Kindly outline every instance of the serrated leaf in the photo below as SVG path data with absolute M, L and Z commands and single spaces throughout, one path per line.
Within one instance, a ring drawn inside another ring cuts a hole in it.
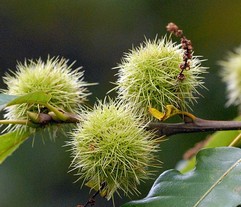
M 5 108 L 8 103 L 16 98 L 17 98 L 17 96 L 4 94 L 0 94 L 0 111 L 4 108 Z
M 12 131 L 14 132 L 5 133 L 7 134 L 0 135 L 0 164 L 9 156 L 27 139 L 31 134 L 30 132 L 24 132 Z
M 228 207 L 241 205 L 241 151 L 239 148 L 221 147 L 219 148 L 213 148 L 201 150 L 197 155 L 197 162 L 196 169 L 185 174 L 181 174 L 178 170 L 169 170 L 160 175 L 154 184 L 146 198 L 140 200 L 129 202 L 121 207 L 170 207 L 174 206 L 183 207 L 214 207 L 219 206 Z

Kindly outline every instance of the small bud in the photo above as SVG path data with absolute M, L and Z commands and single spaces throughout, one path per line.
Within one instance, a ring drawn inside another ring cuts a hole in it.
M 181 44 L 186 45 L 187 45 L 187 41 L 186 37 L 182 37 L 184 38 L 181 38 Z
M 184 70 L 186 67 L 185 63 L 181 63 L 179 67 L 180 67 L 181 70 Z
M 185 75 L 181 73 L 177 76 L 178 80 L 183 81 L 185 79 Z
M 190 53 L 189 52 L 187 56 L 189 60 L 192 58 L 192 54 Z
M 45 124 L 52 120 L 51 116 L 50 116 L 47 114 L 40 113 L 36 113 L 28 111 L 27 113 L 28 117 L 33 123 L 40 124 Z
M 188 53 L 186 52 L 184 52 L 183 59 L 185 61 L 186 61 L 190 58 L 188 58 Z
M 183 31 L 181 30 L 177 30 L 176 35 L 176 36 L 181 37 L 183 35 Z
M 178 30 L 178 26 L 175 24 L 171 22 L 172 23 L 169 23 L 166 27 L 167 31 L 172 33 L 176 33 Z
M 188 46 L 192 45 L 191 40 L 187 40 L 186 43 Z
M 188 48 L 189 47 L 185 44 L 182 44 L 182 49 L 187 50 Z
M 190 70 L 191 66 L 191 60 L 189 59 L 188 61 L 187 59 L 186 66 L 185 70 Z
M 193 49 L 192 45 L 188 45 L 186 49 L 190 50 L 191 52 Z

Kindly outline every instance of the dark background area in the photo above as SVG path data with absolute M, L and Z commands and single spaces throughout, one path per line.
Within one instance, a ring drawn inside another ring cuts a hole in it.
M 130 1 L 124 0 L 68 0 L 43 0 L 39 1 L 29 0 L 0 0 L 0 61 L 1 77 L 8 69 L 15 70 L 17 60 L 22 62 L 26 59 L 35 59 L 40 57 L 45 60 L 48 55 L 65 57 L 72 62 L 76 60 L 75 67 L 83 66 L 85 73 L 85 80 L 89 82 L 98 82 L 99 85 L 90 87 L 92 94 L 90 101 L 92 105 L 97 98 L 102 99 L 113 86 L 110 82 L 116 81 L 115 71 L 110 69 L 119 63 L 123 54 L 134 46 L 138 46 L 145 38 L 154 39 L 158 33 L 160 37 L 166 33 L 165 28 L 168 22 L 174 22 L 182 28 L 185 34 L 193 43 L 195 55 L 202 55 L 204 59 L 208 59 L 202 65 L 209 67 L 209 72 L 206 76 L 206 87 L 210 90 L 202 90 L 203 97 L 193 108 L 193 113 L 200 117 L 208 119 L 233 119 L 238 112 L 235 107 L 225 108 L 225 87 L 219 76 L 220 68 L 216 62 L 224 58 L 228 51 L 240 45 L 241 41 L 241 0 L 185 0 L 134 0 Z M 31 206 L 38 207 L 74 207 L 79 203 L 83 203 L 88 199 L 89 189 L 80 187 L 82 182 L 74 183 L 77 178 L 73 172 L 68 173 L 71 160 L 67 147 L 62 147 L 69 138 L 59 137 L 54 141 L 50 141 L 46 136 L 44 144 L 42 139 L 36 135 L 35 139 L 29 139 L 11 156 L 0 166 L 0 207 L 10 207 L 14 206 L 23 207 Z M 173 136 L 161 144 L 160 159 L 164 162 L 163 167 L 150 182 L 140 184 L 140 190 L 143 194 L 139 198 L 144 198 L 157 176 L 163 171 L 170 168 L 174 168 L 176 163 L 182 159 L 182 154 L 196 142 L 206 137 L 206 133 Z M 107 202 L 103 199 L 98 199 L 96 206 L 112 206 L 112 201 Z M 125 197 L 121 199 L 116 197 L 116 207 L 131 199 Z M 1 78 L 0 82 L 2 89 L 4 86 Z M 130 198 L 137 199 L 137 195 Z

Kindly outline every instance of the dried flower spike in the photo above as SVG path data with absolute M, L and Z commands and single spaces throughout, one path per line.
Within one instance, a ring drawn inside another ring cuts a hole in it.
M 184 50 L 183 59 L 183 64 L 182 62 L 179 66 L 181 70 L 181 71 L 177 77 L 180 81 L 184 80 L 185 79 L 185 75 L 183 73 L 184 70 L 189 70 L 190 68 L 190 64 L 192 57 L 193 49 L 192 45 L 191 40 L 189 40 L 183 35 L 183 31 L 179 29 L 177 25 L 171 22 L 166 27 L 168 32 L 172 33 L 178 37 L 181 37 L 181 41 L 182 49 Z
M 104 182 L 107 186 L 99 193 L 109 199 L 112 197 L 114 193 L 120 190 L 127 194 L 138 193 L 137 186 L 142 180 L 150 178 L 150 171 L 148 171 L 148 167 L 153 165 L 153 163 L 156 159 L 154 153 L 157 149 L 158 139 L 154 139 L 155 136 L 153 132 L 145 129 L 146 124 L 139 118 L 130 106 L 123 105 L 119 102 L 113 102 L 107 103 L 104 100 L 104 103 L 100 102 L 95 105 L 93 110 L 81 115 L 83 122 L 79 124 L 77 129 L 72 134 L 72 140 L 69 144 L 72 149 L 73 158 L 72 167 L 77 170 L 80 177 L 86 185 L 96 190 L 101 189 L 101 184 Z
M 183 61 L 183 57 L 186 51 L 182 49 L 181 45 L 174 43 L 165 37 L 160 39 L 156 39 L 153 41 L 147 40 L 137 48 L 133 49 L 128 53 L 124 57 L 121 64 L 115 68 L 119 69 L 117 83 L 118 97 L 125 102 L 130 103 L 146 116 L 146 118 L 151 118 L 148 112 L 148 107 L 152 107 L 164 112 L 166 105 L 172 105 L 179 109 L 186 111 L 190 107 L 190 103 L 196 100 L 196 95 L 200 93 L 196 89 L 203 86 L 203 77 L 200 76 L 207 71 L 201 66 L 201 62 L 197 56 L 192 56 L 188 64 L 190 70 L 184 70 L 180 74 L 180 65 Z
M 40 59 L 36 60 L 37 61 L 31 60 L 27 61 L 26 60 L 24 64 L 18 63 L 17 67 L 17 71 L 9 73 L 3 78 L 6 85 L 7 85 L 7 89 L 2 92 L 11 95 L 24 95 L 33 92 L 41 91 L 52 96 L 50 104 L 57 108 L 64 110 L 67 112 L 75 113 L 79 110 L 79 105 L 86 101 L 86 98 L 89 94 L 85 86 L 90 85 L 83 81 L 83 72 L 78 68 L 73 70 L 72 67 L 73 64 L 67 65 L 68 61 L 63 58 L 59 59 L 58 57 L 56 58 L 48 58 L 46 62 L 44 62 Z M 40 113 L 48 113 L 48 110 L 44 107 L 38 104 L 22 104 L 13 106 L 7 108 L 7 112 L 4 117 L 11 120 L 24 119 L 28 119 L 28 112 Z M 15 125 L 16 129 L 17 128 L 22 126 Z

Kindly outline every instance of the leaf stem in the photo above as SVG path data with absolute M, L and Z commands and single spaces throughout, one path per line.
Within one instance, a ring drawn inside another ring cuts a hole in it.
M 95 197 L 100 194 L 102 190 L 106 187 L 106 182 L 103 182 L 100 187 L 99 190 L 94 193 L 88 200 L 84 205 L 77 205 L 77 207 L 87 207 L 88 205 L 92 206 L 95 205 Z
M 14 124 L 27 125 L 28 121 L 29 120 L 0 120 L 0 124 Z
M 23 125 L 27 125 L 31 127 L 36 127 L 37 125 L 33 123 L 28 120 L 0 120 L 0 124 L 12 124 L 17 125 L 15 124 Z

